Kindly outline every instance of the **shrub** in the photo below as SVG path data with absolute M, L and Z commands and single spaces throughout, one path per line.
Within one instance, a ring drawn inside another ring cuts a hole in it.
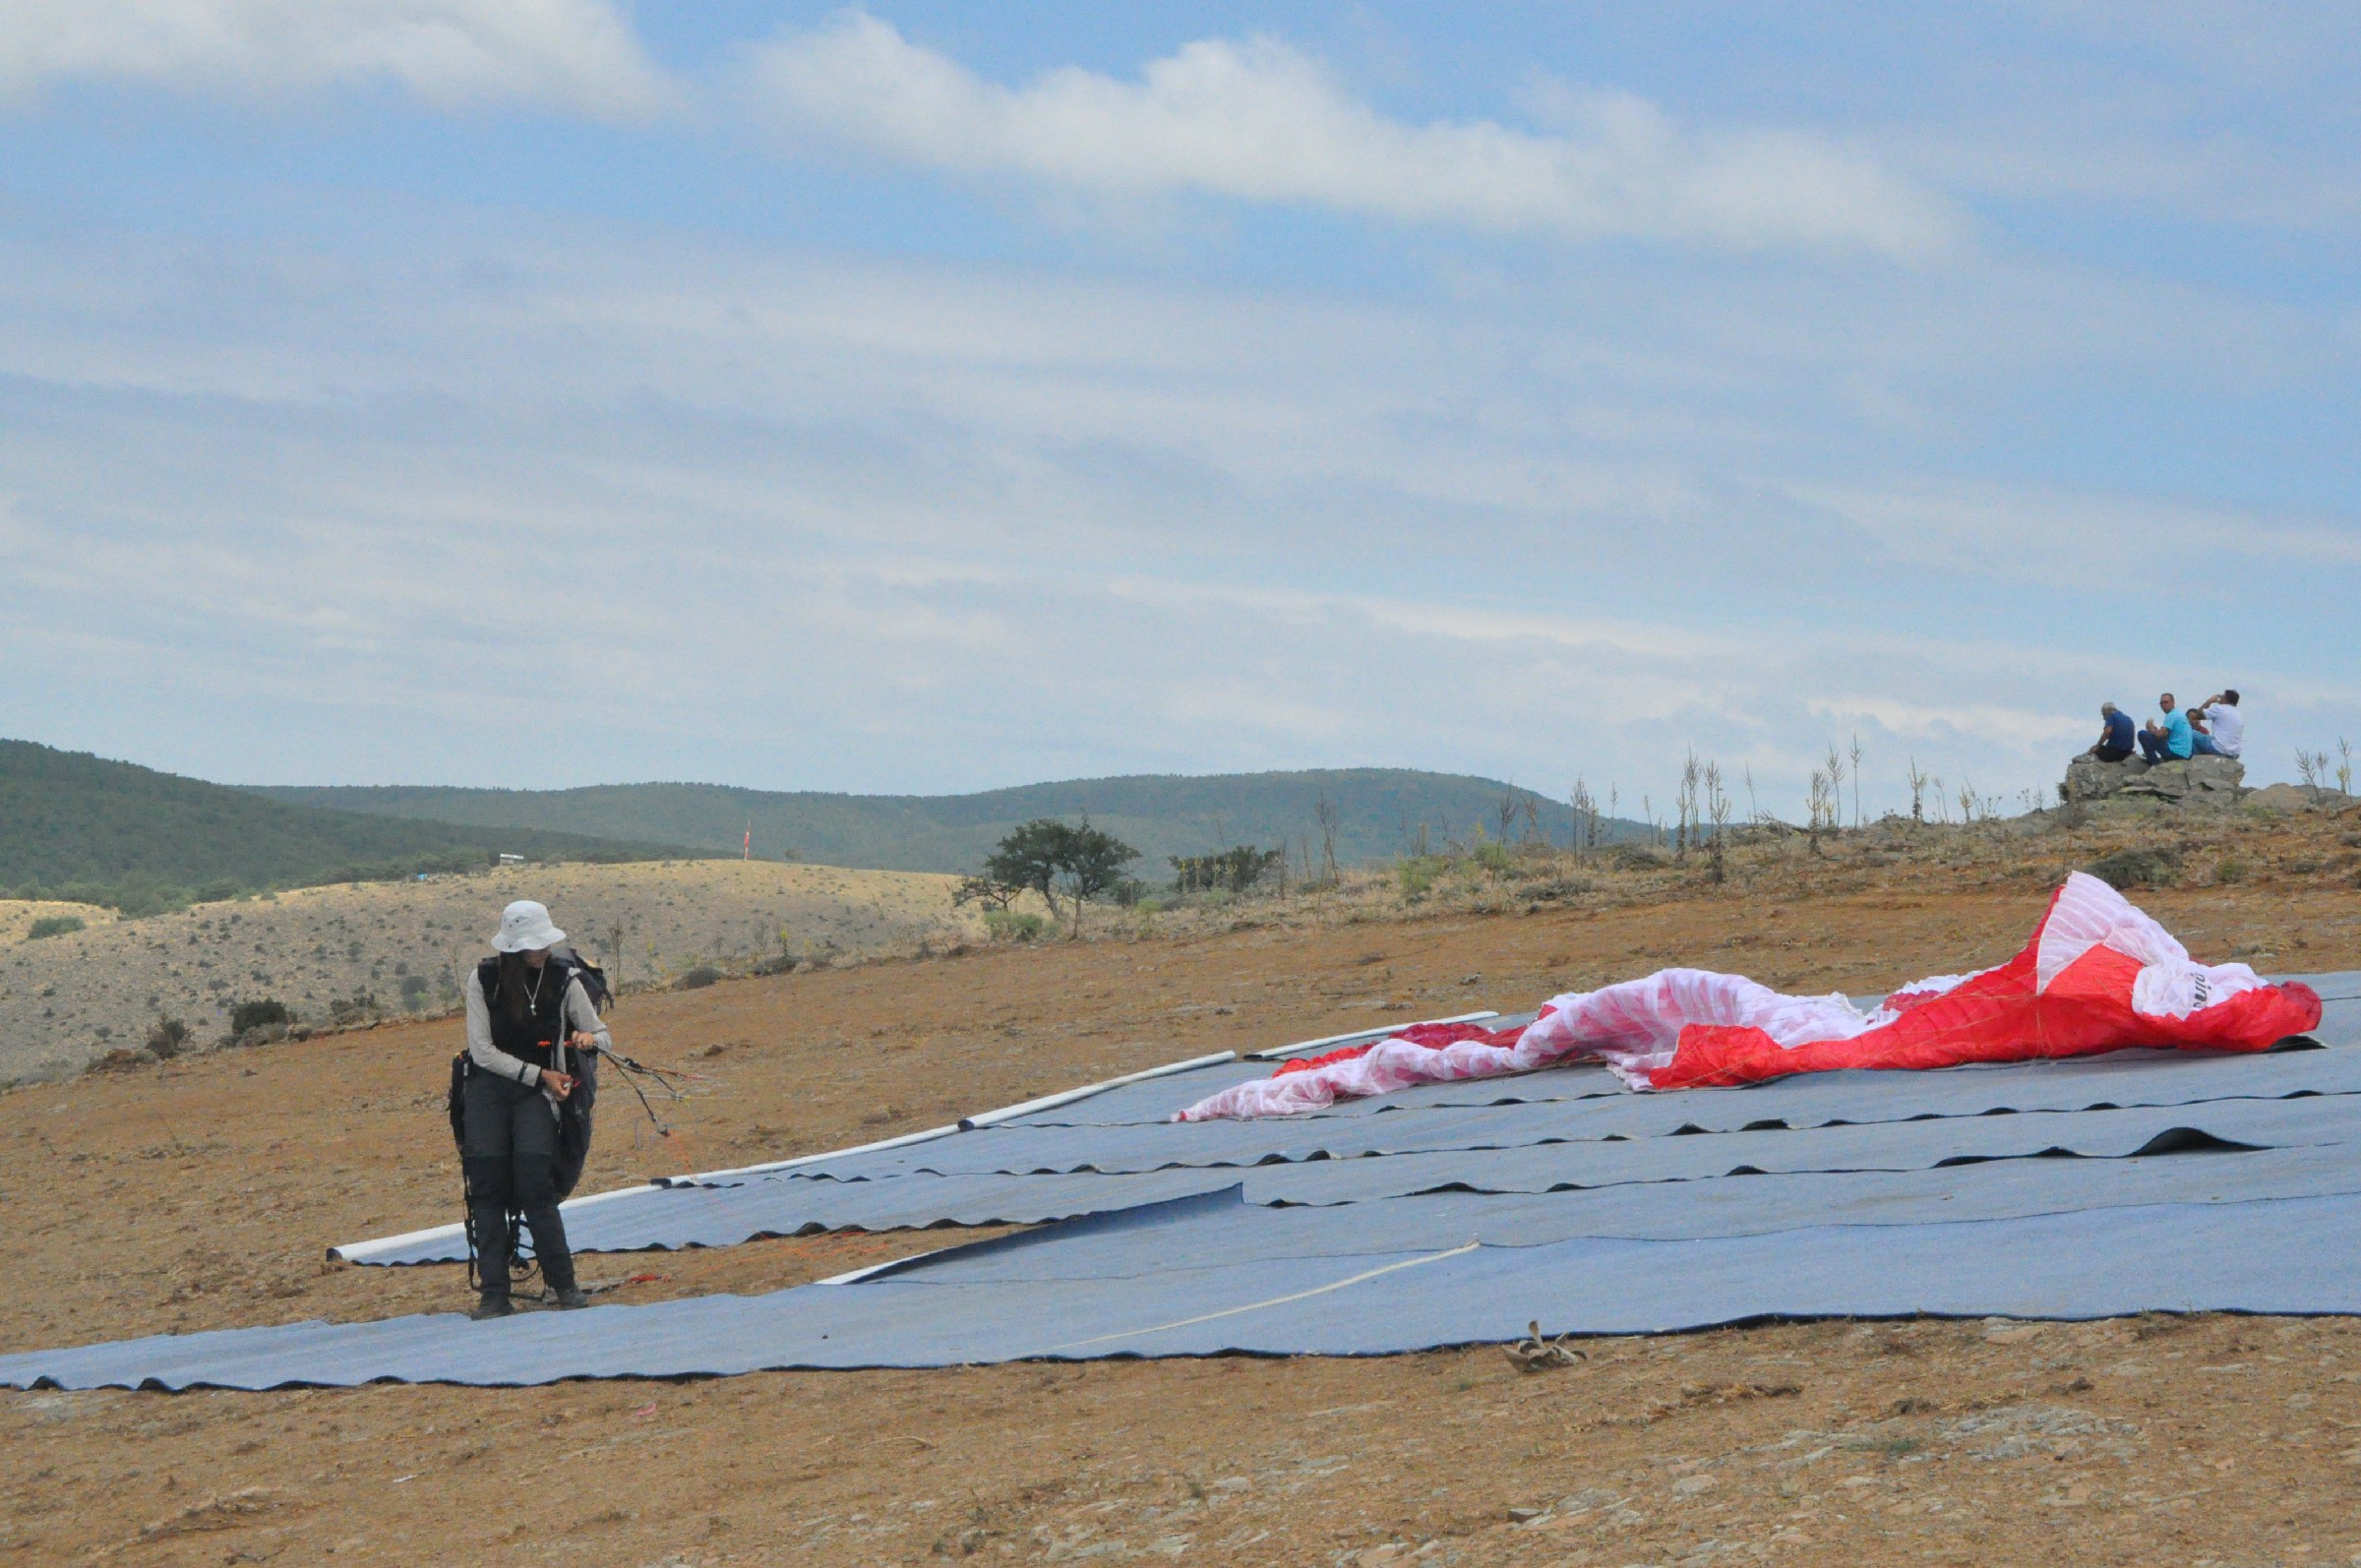
M 400 979 L 398 992 L 404 1010 L 419 1011 L 424 1005 L 430 983 L 423 974 L 407 974 Z
M 682 990 L 703 989 L 715 984 L 723 977 L 718 969 L 708 965 L 699 965 L 684 973 L 675 984 L 675 989 Z
M 1048 929 L 1048 922 L 1040 915 L 1028 912 L 986 910 L 984 917 L 988 933 L 994 940 L 1024 942 L 1038 939 Z
M 1490 874 L 1497 875 L 1508 871 L 1511 861 L 1508 845 L 1494 841 L 1479 844 L 1471 858 L 1478 865 Z
M 2177 878 L 2178 855 L 2171 850 L 2128 848 L 2103 857 L 2085 868 L 2088 873 L 2119 890 L 2143 886 L 2166 885 Z
M 1261 849 L 1247 845 L 1241 845 L 1213 855 L 1168 857 L 1176 874 L 1175 890 L 1180 894 L 1217 889 L 1243 894 L 1261 881 L 1284 874 L 1286 852 L 1283 848 Z
M 86 930 L 86 923 L 81 917 L 68 915 L 44 917 L 33 920 L 27 935 L 27 940 L 41 939 Z
M 160 1016 L 151 1027 L 147 1037 L 147 1049 L 160 1059 L 168 1059 L 176 1055 L 185 1048 L 190 1032 L 188 1025 L 178 1017 Z
M 380 1014 L 383 1009 L 372 992 L 362 992 L 348 997 L 333 998 L 330 1003 L 331 1023 L 341 1025 L 355 1023 Z
M 235 1003 L 230 1015 L 230 1029 L 233 1036 L 243 1036 L 255 1031 L 286 1027 L 292 1023 L 292 1014 L 285 1004 L 273 998 L 261 998 Z
M 1415 900 L 1423 896 L 1429 891 L 1447 863 L 1441 858 L 1433 856 L 1415 856 L 1402 860 L 1397 867 L 1397 878 L 1403 897 L 1407 900 Z

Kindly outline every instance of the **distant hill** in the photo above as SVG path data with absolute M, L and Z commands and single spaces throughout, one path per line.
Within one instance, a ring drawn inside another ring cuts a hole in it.
M 636 860 L 687 853 L 678 844 L 613 842 L 600 837 L 524 827 L 492 828 L 282 803 L 243 790 L 21 741 L 0 741 L 0 888 L 19 896 L 65 896 L 139 911 L 209 896 L 485 866 L 505 851 L 535 860 Z
M 1519 803 L 1518 836 L 1525 832 L 1521 804 L 1533 801 L 1542 832 L 1566 843 L 1573 817 L 1568 806 L 1487 778 L 1398 769 L 1339 769 L 1206 776 L 1148 775 L 1045 783 L 957 796 L 882 796 L 764 791 L 700 784 L 656 783 L 540 792 L 414 786 L 260 788 L 255 792 L 280 803 L 489 826 L 528 828 L 686 844 L 709 851 L 737 852 L 750 823 L 757 858 L 790 859 L 866 869 L 938 872 L 970 872 L 1013 825 L 1038 817 L 1088 817 L 1144 853 L 1138 873 L 1152 881 L 1169 876 L 1168 856 L 1205 853 L 1241 843 L 1319 847 L 1317 805 L 1324 796 L 1338 812 L 1335 851 L 1340 864 L 1390 859 L 1415 847 L 1423 823 L 1430 844 L 1472 840 L 1478 826 L 1497 837 L 1500 803 L 1511 797 Z M 1622 822 L 1613 837 L 1645 830 Z

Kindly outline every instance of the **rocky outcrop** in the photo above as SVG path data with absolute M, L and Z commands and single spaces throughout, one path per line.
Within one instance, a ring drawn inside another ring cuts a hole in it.
M 2230 758 L 2202 754 L 2185 759 L 2150 764 L 2137 756 L 2118 762 L 2103 762 L 2087 755 L 2074 758 L 2060 791 L 2067 802 L 2095 802 L 2109 799 L 2149 800 L 2175 805 L 2234 803 L 2243 791 L 2243 764 Z

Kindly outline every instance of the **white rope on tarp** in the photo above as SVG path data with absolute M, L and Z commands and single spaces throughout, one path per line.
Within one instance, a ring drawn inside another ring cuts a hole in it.
M 1483 1244 L 1479 1238 L 1453 1249 L 1397 1261 L 1319 1287 L 1188 1318 L 1068 1342 L 1035 1354 L 1048 1355 L 1123 1339 L 1170 1331 L 1312 1297 L 1366 1282 L 1399 1271 L 1461 1256 L 1478 1250 Z
M 1253 1060 L 1285 1059 L 1361 1041 L 1389 1038 L 1408 1028 L 1434 1025 L 1478 1022 L 1501 1016 L 1497 1010 L 1483 1009 L 1453 1016 L 1393 1024 L 1276 1047 L 1246 1054 L 1244 1059 Z
M 660 1179 L 660 1184 L 674 1186 L 704 1184 L 719 1179 L 763 1175 L 856 1155 L 878 1152 L 993 1125 L 1021 1116 L 1068 1104 L 1124 1085 L 1181 1071 L 1218 1064 L 1235 1058 L 1235 1053 L 1227 1051 L 1131 1073 L 961 1118 L 956 1122 L 860 1145 L 750 1166 Z
M 1382 1039 L 1417 1024 L 1403 1023 L 1299 1042 L 1240 1055 L 1226 1051 L 1154 1067 L 963 1117 L 959 1121 L 858 1145 L 768 1162 L 675 1176 L 655 1177 L 646 1182 L 573 1198 L 561 1205 L 561 1213 L 656 1188 L 688 1187 L 791 1170 L 826 1161 L 890 1150 L 989 1126 L 1065 1105 L 1129 1084 L 1224 1063 L 1233 1059 L 1259 1060 L 1284 1059 L 1366 1039 Z M 357 1264 L 426 1243 L 460 1238 L 464 1226 L 456 1223 L 327 1247 L 328 1259 Z M 1420 1024 L 1476 1023 L 1500 1016 L 1496 1009 L 1483 1009 L 1449 1017 L 1420 1020 Z
M 959 1132 L 958 1123 L 950 1123 L 865 1144 L 742 1167 L 657 1178 L 653 1184 L 670 1187 L 687 1187 L 709 1184 L 722 1179 L 762 1175 L 854 1155 L 881 1151 L 932 1140 Z
M 1125 1085 L 1237 1059 L 1234 1052 L 1226 1051 L 1122 1075 L 970 1116 L 956 1122 L 859 1145 L 758 1164 L 674 1176 L 655 1177 L 644 1183 L 586 1195 L 561 1204 L 561 1213 L 570 1213 L 581 1207 L 657 1188 L 694 1187 L 728 1179 L 764 1175 L 851 1156 L 883 1151 L 928 1141 L 1067 1104 Z M 464 1225 L 454 1223 L 393 1236 L 332 1246 L 326 1250 L 329 1259 L 356 1264 L 427 1243 L 461 1238 Z
M 958 1125 L 961 1130 L 972 1130 L 1059 1107 L 1120 1087 L 1184 1071 L 1222 1064 L 1237 1058 L 1237 1053 L 1225 1050 L 1221 1052 L 1142 1070 L 962 1118 Z
M 397 1235 L 327 1247 L 327 1256 L 330 1260 L 357 1263 L 428 1242 L 461 1238 L 464 1235 L 464 1224 L 454 1223 Z M 562 1215 L 604 1201 L 646 1192 L 658 1183 L 652 1180 L 636 1185 L 603 1191 L 566 1200 L 560 1206 Z

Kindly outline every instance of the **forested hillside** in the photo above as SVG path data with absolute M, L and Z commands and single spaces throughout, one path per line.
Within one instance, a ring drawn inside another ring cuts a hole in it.
M 1205 776 L 1149 775 L 1057 782 L 942 797 L 770 792 L 711 785 L 655 783 L 542 792 L 432 787 L 269 787 L 258 792 L 279 802 L 486 825 L 524 827 L 681 843 L 720 852 L 735 852 L 751 826 L 755 856 L 875 869 L 942 872 L 971 872 L 1010 826 L 1036 817 L 1083 815 L 1144 852 L 1140 874 L 1161 879 L 1168 856 L 1202 854 L 1243 842 L 1322 855 L 1321 801 L 1334 809 L 1334 852 L 1340 864 L 1366 863 L 1415 849 L 1423 824 L 1429 843 L 1498 834 L 1502 802 L 1515 803 L 1514 835 L 1534 830 L 1564 843 L 1573 825 L 1565 804 L 1481 777 L 1372 768 Z
M 139 911 L 209 896 L 485 866 L 505 851 L 535 860 L 632 860 L 682 853 L 661 844 L 620 843 L 575 833 L 526 827 L 467 825 L 286 804 L 246 791 L 22 741 L 0 741 L 0 889 L 19 897 L 67 897 Z

